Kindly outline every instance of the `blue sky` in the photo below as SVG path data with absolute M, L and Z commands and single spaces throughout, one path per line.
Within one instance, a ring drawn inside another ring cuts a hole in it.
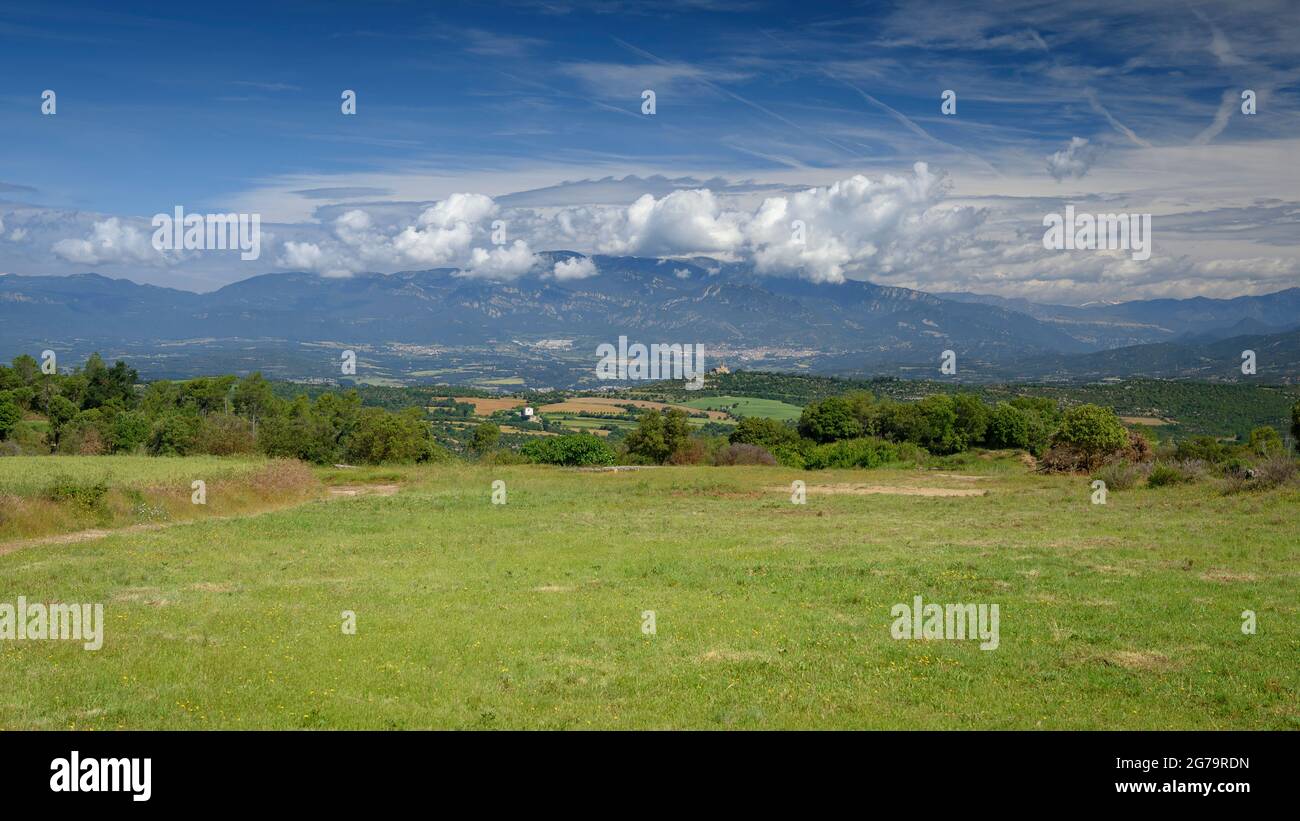
M 551 249 L 753 259 L 764 274 L 865 279 L 932 290 L 973 290 L 1054 301 L 1254 293 L 1300 284 L 1296 226 L 1300 15 L 1294 3 L 918 2 L 840 4 L 739 2 L 557 3 L 0 4 L 0 273 L 96 272 L 204 291 L 256 273 L 304 268 L 329 276 L 456 264 L 499 279 L 519 276 L 532 252 Z M 1156 254 L 1141 267 L 1122 256 L 1042 255 L 1041 217 L 1069 205 L 1155 213 Z M 150 216 L 179 206 L 190 212 L 258 212 L 266 235 L 264 254 L 255 262 L 217 253 L 157 254 L 147 247 Z M 755 223 L 774 198 L 781 214 L 808 214 L 820 245 L 798 256 L 774 252 Z M 509 246 L 486 240 L 495 218 L 511 226 Z M 1240 113 L 1240 90 L 1257 92 L 1257 114 Z M 357 115 L 339 112 L 343 89 L 357 92 Z M 957 92 L 957 114 L 939 111 L 944 89 Z M 45 88 L 57 92 L 57 114 L 39 111 Z M 645 88 L 657 96 L 654 116 L 640 112 Z M 874 188 L 846 184 L 860 175 Z

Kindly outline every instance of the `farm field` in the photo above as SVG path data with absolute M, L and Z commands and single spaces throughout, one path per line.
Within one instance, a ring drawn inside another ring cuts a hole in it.
M 799 419 L 803 407 L 775 400 L 737 396 L 715 396 L 684 402 L 686 406 L 702 410 L 731 411 L 740 416 L 772 418 L 783 421 Z
M 626 413 L 621 406 L 633 405 L 639 408 L 658 410 L 663 411 L 674 407 L 678 407 L 688 411 L 697 411 L 706 409 L 693 407 L 686 403 L 676 405 L 655 401 L 598 397 L 581 397 L 542 406 L 539 411 L 545 413 L 569 413 L 573 414 L 594 413 Z M 721 421 L 728 418 L 725 412 L 712 411 L 708 413 L 710 419 Z
M 101 602 L 107 623 L 102 650 L 86 651 L 76 642 L 0 641 L 0 728 L 1300 728 L 1300 525 L 1295 488 L 1226 497 L 1207 485 L 1113 491 L 1106 506 L 1090 504 L 1087 479 L 1033 475 L 1007 460 L 948 471 L 893 470 L 804 472 L 778 468 L 661 468 L 622 472 L 465 465 L 315 471 L 323 483 L 371 486 L 269 512 L 0 552 L 0 601 Z M 890 608 L 919 595 L 927 602 L 998 603 L 1001 613 L 998 649 L 981 651 L 976 641 L 894 640 Z M 208 460 L 159 458 L 121 465 L 120 481 L 161 482 L 215 467 Z M 94 474 L 108 459 L 50 456 Z M 791 504 L 790 483 L 807 482 L 807 504 Z M 1258 613 L 1258 634 L 1241 632 L 1243 610 Z M 508 487 L 507 505 L 489 502 L 496 479 Z M 355 636 L 341 631 L 343 610 L 356 613 Z M 655 613 L 655 634 L 642 633 L 646 611 Z M 0 461 L 9 482 L 22 470 Z

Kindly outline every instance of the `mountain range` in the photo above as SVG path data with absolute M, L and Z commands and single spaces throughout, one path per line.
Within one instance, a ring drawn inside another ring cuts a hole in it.
M 931 293 L 858 281 L 833 284 L 758 275 L 747 265 L 714 260 L 594 256 L 596 276 L 560 281 L 549 274 L 556 262 L 581 256 L 561 251 L 544 253 L 535 272 L 506 283 L 475 278 L 451 268 L 333 278 L 299 272 L 259 275 L 202 295 L 88 273 L 69 276 L 0 276 L 0 358 L 52 349 L 75 362 L 92 350 L 129 359 L 146 377 L 257 369 L 286 378 L 329 378 L 337 374 L 337 350 L 353 348 L 378 381 L 488 381 L 515 378 L 556 387 L 581 386 L 594 366 L 594 346 L 626 335 L 631 342 L 704 344 L 718 363 L 850 375 L 874 374 L 935 375 L 944 350 L 956 351 L 960 378 L 1073 380 L 1136 375 L 1231 380 L 1240 378 L 1240 351 L 1257 350 L 1260 380 L 1282 383 L 1300 378 L 1300 288 L 1233 299 L 1146 300 L 1072 307 L 967 293 Z

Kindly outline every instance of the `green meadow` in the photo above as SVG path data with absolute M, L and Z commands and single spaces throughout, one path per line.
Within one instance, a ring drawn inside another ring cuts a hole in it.
M 744 417 L 760 417 L 781 420 L 798 420 L 803 410 L 801 406 L 791 404 L 775 400 L 752 397 L 732 396 L 720 396 L 706 397 L 683 402 L 687 406 L 701 410 L 711 410 L 728 411 Z
M 489 467 L 461 464 L 315 472 L 334 492 L 274 511 L 196 520 L 69 543 L 0 544 L 0 601 L 104 603 L 103 649 L 89 652 L 73 641 L 0 641 L 0 728 L 1213 728 L 1300 728 L 1300 492 L 1293 488 L 1228 496 L 1208 484 L 1111 492 L 1106 505 L 1092 505 L 1087 478 L 1033 475 L 1014 462 L 974 460 L 950 472 L 906 470 L 800 472 L 776 467 L 673 467 L 617 472 L 588 472 L 538 466 Z M 927 602 L 999 604 L 1001 637 L 995 651 L 968 640 L 895 640 L 890 609 L 918 595 Z M 224 459 L 49 457 L 95 478 L 108 467 L 117 481 L 178 480 L 223 466 Z M 2 459 L 0 481 L 18 491 L 34 484 L 17 459 Z M 792 481 L 807 483 L 806 504 L 792 504 Z M 491 503 L 496 480 L 505 481 L 506 504 Z M 1256 633 L 1244 634 L 1242 612 L 1256 613 Z M 355 613 L 355 634 L 344 633 L 344 611 Z

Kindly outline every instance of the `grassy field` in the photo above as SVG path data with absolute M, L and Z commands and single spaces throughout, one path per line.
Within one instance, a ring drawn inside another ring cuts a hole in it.
M 323 491 L 320 482 L 308 467 L 295 461 L 270 460 L 257 456 L 234 458 L 205 456 L 182 459 L 153 458 L 145 456 L 19 456 L 0 459 L 0 553 L 7 541 L 53 536 L 94 528 L 154 527 L 191 519 L 234 515 L 298 503 Z M 195 481 L 202 481 L 202 504 L 196 504 Z
M 717 396 L 702 398 L 685 402 L 687 406 L 702 410 L 713 410 L 730 411 L 744 417 L 761 417 L 782 420 L 797 420 L 801 415 L 803 407 L 775 400 L 735 396 Z
M 107 624 L 103 649 L 88 652 L 75 642 L 0 641 L 0 728 L 1300 728 L 1300 521 L 1296 489 L 1225 497 L 1207 485 L 1111 492 L 1107 505 L 1090 505 L 1087 479 L 1033 476 L 1002 461 L 956 473 L 891 470 L 805 473 L 776 468 L 678 468 L 592 473 L 533 466 L 486 468 L 456 464 L 423 468 L 321 471 L 322 480 L 401 483 L 397 493 L 323 499 L 256 516 L 194 522 L 78 543 L 26 547 L 0 555 L 0 601 L 103 602 Z M 920 595 L 928 602 L 1000 604 L 1000 647 L 984 652 L 972 641 L 901 641 L 890 638 L 891 607 Z M 195 459 L 149 462 L 168 475 L 189 476 Z M 808 483 L 807 505 L 790 503 L 793 479 Z M 1243 609 L 1258 613 L 1258 634 L 1241 633 Z M 508 504 L 491 505 L 491 483 L 506 481 Z M 356 612 L 356 635 L 341 631 L 343 610 Z M 655 611 L 656 634 L 642 634 L 642 612 Z M 984 495 L 917 495 L 946 490 L 984 491 Z

